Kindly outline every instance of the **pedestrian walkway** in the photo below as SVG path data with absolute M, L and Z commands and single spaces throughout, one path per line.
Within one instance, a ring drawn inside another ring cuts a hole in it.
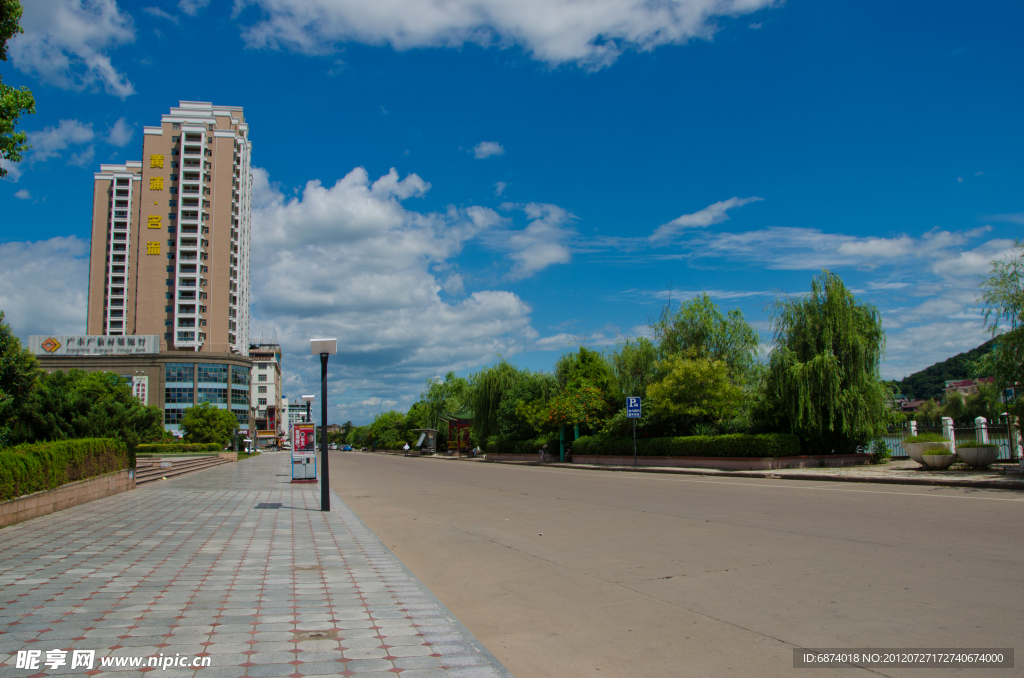
M 94 675 L 133 678 L 155 671 L 149 678 L 207 678 L 333 676 L 427 678 L 492 678 L 511 675 L 423 586 L 335 495 L 330 514 L 319 511 L 319 486 L 290 484 L 289 456 L 277 453 L 150 485 L 0 530 L 0 676 Z

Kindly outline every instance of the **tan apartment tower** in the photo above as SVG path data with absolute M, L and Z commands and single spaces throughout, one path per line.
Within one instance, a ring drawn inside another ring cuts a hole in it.
M 252 144 L 241 107 L 182 101 L 162 117 L 160 126 L 144 127 L 142 161 L 116 165 L 101 165 L 95 176 L 87 326 L 88 335 L 160 335 L 163 349 L 244 354 L 248 351 L 249 313 L 249 265 L 252 176 L 250 170 Z

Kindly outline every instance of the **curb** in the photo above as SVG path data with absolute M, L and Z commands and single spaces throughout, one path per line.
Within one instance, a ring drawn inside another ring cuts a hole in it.
M 555 462 L 543 464 L 537 461 L 492 461 L 481 459 L 424 456 L 419 458 L 434 458 L 452 461 L 474 461 L 484 463 L 529 466 L 538 466 L 584 470 L 690 475 L 709 477 L 734 477 L 860 483 L 934 486 L 1013 490 L 1024 490 L 1024 480 L 1009 480 L 1005 481 L 946 478 L 935 478 L 847 477 L 826 474 L 790 473 L 782 470 L 762 471 L 720 471 L 712 469 L 702 469 L 667 467 L 613 466 L 587 465 Z

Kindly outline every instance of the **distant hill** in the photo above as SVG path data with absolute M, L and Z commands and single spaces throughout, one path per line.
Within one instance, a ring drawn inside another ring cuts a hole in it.
M 893 382 L 900 392 L 912 399 L 940 398 L 943 394 L 945 381 L 971 378 L 969 363 L 977 360 L 984 355 L 991 351 L 994 340 L 989 340 L 976 348 L 949 358 L 908 376 L 901 381 Z

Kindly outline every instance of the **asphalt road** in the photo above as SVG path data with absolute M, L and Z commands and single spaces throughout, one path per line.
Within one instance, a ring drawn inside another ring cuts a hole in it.
M 1023 675 L 1023 670 L 881 669 L 793 669 L 793 648 L 856 648 L 1015 647 L 1021 653 L 1024 492 L 626 473 L 516 466 L 354 453 L 331 453 L 332 487 L 397 556 L 518 678 L 592 676 L 868 676 Z

